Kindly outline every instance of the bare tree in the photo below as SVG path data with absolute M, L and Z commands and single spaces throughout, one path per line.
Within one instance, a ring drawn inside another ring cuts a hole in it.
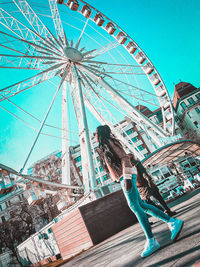
M 25 203 L 27 202 L 16 202 L 18 203 L 14 204 L 9 212 L 10 216 L 10 219 L 2 223 L 0 229 L 0 241 L 1 247 L 8 248 L 11 252 L 12 250 L 13 255 L 17 260 L 20 265 L 22 266 L 20 259 L 17 252 L 17 246 L 35 232 L 34 222 L 33 220 L 35 208 L 30 206 Z
M 43 199 L 42 203 L 38 204 L 39 207 L 42 212 L 42 215 L 41 215 L 47 222 L 48 224 L 51 221 L 60 213 L 55 203 L 54 198 L 53 196 L 50 196 L 48 197 L 44 199 Z

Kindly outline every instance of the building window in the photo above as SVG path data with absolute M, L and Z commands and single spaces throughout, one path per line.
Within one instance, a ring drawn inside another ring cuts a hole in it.
M 103 170 L 102 166 L 99 166 L 99 170 L 102 171 L 103 171 Z
M 197 95 L 196 93 L 196 97 L 199 101 L 200 99 L 200 93 L 198 93 Z
M 100 170 L 100 172 L 104 170 L 103 169 L 100 165 L 97 169 L 96 167 L 96 175 Z
M 99 178 L 97 179 L 96 180 L 97 184 L 101 184 L 100 178 Z
M 108 176 L 106 175 L 105 174 L 102 178 L 103 182 L 104 181 L 108 180 Z
M 187 109 L 187 105 L 183 102 L 180 104 L 184 111 L 185 110 Z
M 195 102 L 193 98 L 192 97 L 188 99 L 189 104 L 193 105 Z
M 162 175 L 163 173 L 164 178 L 167 178 L 171 176 L 172 175 L 173 175 L 171 171 L 168 167 L 164 167 L 161 169 Z
M 128 135 L 129 135 L 134 132 L 133 128 L 132 128 L 126 131 L 127 136 Z
M 134 142 L 138 141 L 138 137 L 137 136 L 131 139 L 133 142 Z
M 141 151 L 145 148 L 141 145 L 139 146 L 138 147 L 139 151 Z
M 190 119 L 192 117 L 189 111 L 187 114 L 189 117 Z
M 200 111 L 199 107 L 196 107 L 195 110 L 197 113 L 198 115 L 200 112 Z
M 81 156 L 80 156 L 76 158 L 75 159 L 75 160 L 77 163 L 81 161 Z
M 195 121 L 194 124 L 196 127 L 197 128 L 199 128 L 199 125 L 197 121 Z

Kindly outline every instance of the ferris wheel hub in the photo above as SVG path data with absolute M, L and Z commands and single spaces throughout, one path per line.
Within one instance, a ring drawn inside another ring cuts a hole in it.
M 83 57 L 82 53 L 78 50 L 75 48 L 69 47 L 65 47 L 63 48 L 64 54 L 65 56 L 72 61 L 77 62 L 77 61 L 81 61 Z

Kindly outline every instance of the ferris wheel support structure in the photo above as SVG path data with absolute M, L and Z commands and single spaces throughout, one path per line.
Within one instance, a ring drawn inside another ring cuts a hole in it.
M 80 134 L 84 134 L 84 138 L 81 139 L 82 147 L 85 146 L 86 150 L 86 155 L 84 155 L 84 151 L 82 149 L 81 154 L 82 158 L 82 162 L 86 161 L 85 164 L 83 162 L 83 168 L 88 163 L 88 167 L 90 180 L 89 182 L 88 177 L 83 177 L 83 178 L 86 182 L 86 189 L 85 193 L 88 193 L 90 186 L 93 192 L 97 188 L 97 184 L 95 176 L 95 171 L 92 153 L 92 149 L 91 146 L 88 126 L 84 102 L 82 89 L 81 84 L 81 79 L 77 71 L 76 65 L 74 63 L 74 71 L 77 82 L 78 88 L 78 94 L 77 94 L 79 98 L 77 102 L 80 106 L 79 107 L 81 118 L 81 123 L 83 126 L 82 133 Z M 87 172 L 83 172 L 83 174 L 87 175 Z
M 62 184 L 64 184 L 71 185 L 71 181 L 70 164 L 69 145 L 69 136 L 68 132 L 69 128 L 68 125 L 68 120 L 67 116 L 68 112 L 67 107 L 67 82 L 65 81 L 63 82 L 62 93 Z
M 2 89 L 1 102 L 24 91 L 40 84 L 51 79 L 60 79 L 59 85 L 48 110 L 41 124 L 21 171 L 21 173 L 24 169 L 40 134 L 59 90 L 62 89 L 62 172 L 62 184 L 70 186 L 71 182 L 70 163 L 68 125 L 67 90 L 71 94 L 78 125 L 81 154 L 82 174 L 86 194 L 97 189 L 96 177 L 92 153 L 91 142 L 85 109 L 85 105 L 100 123 L 109 125 L 121 142 L 141 160 L 146 156 L 145 151 L 141 151 L 133 136 L 128 134 L 122 120 L 122 116 L 131 120 L 134 127 L 145 130 L 153 146 L 161 146 L 160 138 L 164 138 L 175 135 L 173 107 L 166 88 L 162 79 L 153 64 L 141 48 L 136 44 L 134 40 L 115 23 L 102 13 L 84 1 L 80 0 L 46 0 L 46 4 L 34 3 L 30 0 L 13 0 L 16 9 L 10 13 L 0 7 L 0 24 L 4 26 L 9 33 L 0 31 L 1 36 L 10 41 L 6 45 L 0 44 L 3 49 L 9 49 L 10 53 L 0 54 L 1 60 L 0 68 L 25 69 L 33 72 L 32 76 Z M 151 120 L 135 107 L 139 105 L 143 105 L 151 110 L 151 107 L 156 107 L 156 112 L 151 114 Z M 162 119 L 155 118 L 157 114 L 161 115 Z M 76 167 L 81 174 L 80 164 Z M 40 73 L 35 74 L 35 70 L 39 69 Z M 45 8 L 47 2 L 50 8 Z M 70 30 L 76 30 L 76 35 Z M 57 3 L 62 4 L 58 9 Z M 21 19 L 22 14 L 26 20 Z M 31 8 L 35 5 L 35 11 Z M 79 49 L 81 43 L 83 47 Z

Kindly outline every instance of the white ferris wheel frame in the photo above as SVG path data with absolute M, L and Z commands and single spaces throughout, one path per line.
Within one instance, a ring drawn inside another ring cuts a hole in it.
M 29 58 L 36 59 L 31 62 L 30 66 L 35 69 L 39 68 L 41 61 L 48 60 L 51 62 L 55 58 L 49 56 L 49 50 L 53 45 L 56 52 L 54 56 L 61 57 L 59 53 L 61 45 L 68 43 L 62 26 L 62 22 L 59 14 L 57 2 L 83 15 L 87 20 L 75 48 L 78 49 L 79 44 L 89 19 L 112 36 L 116 41 L 96 51 L 89 51 L 89 55 L 92 55 L 104 53 L 119 45 L 123 46 L 130 54 L 142 69 L 152 86 L 159 100 L 162 112 L 163 120 L 163 128 L 159 127 L 140 112 L 101 77 L 95 74 L 91 69 L 76 62 L 74 65 L 74 76 L 77 82 L 72 84 L 77 93 L 73 96 L 75 105 L 80 117 L 77 117 L 79 124 L 79 131 L 82 159 L 84 184 L 86 193 L 88 193 L 91 187 L 93 191 L 97 187 L 96 183 L 93 159 L 91 149 L 89 133 L 85 111 L 85 105 L 95 115 L 99 122 L 109 124 L 108 120 L 106 120 L 98 110 L 94 108 L 89 98 L 83 95 L 81 80 L 85 73 L 89 75 L 113 95 L 118 103 L 124 110 L 128 112 L 133 111 L 129 117 L 141 125 L 145 122 L 149 134 L 154 141 L 159 145 L 159 137 L 166 137 L 174 134 L 175 126 L 173 108 L 170 98 L 164 83 L 158 72 L 150 60 L 144 52 L 129 35 L 122 30 L 119 26 L 102 13 L 84 1 L 80 0 L 76 1 L 70 0 L 66 1 L 58 0 L 49 0 L 49 3 L 56 32 L 56 38 L 44 24 L 30 6 L 26 0 L 15 1 L 17 0 L 12 0 L 35 30 L 27 29 L 23 31 L 24 25 L 4 10 L 0 8 L 0 23 L 9 29 L 16 36 L 33 49 L 33 55 L 29 56 L 23 52 L 16 68 L 20 68 L 21 64 Z M 66 100 L 67 86 L 64 73 L 61 82 L 50 105 L 48 110 L 41 124 L 31 148 L 22 168 L 22 172 L 36 143 L 50 111 L 56 96 L 62 86 L 62 148 L 63 158 L 62 171 L 63 175 L 61 184 L 70 185 L 69 148 L 67 132 L 68 128 L 67 121 L 67 113 Z M 17 83 L 12 88 L 7 87 L 7 93 L 3 95 L 1 101 L 9 98 L 31 87 L 48 80 L 56 74 L 60 74 L 63 66 L 62 63 L 47 69 L 32 77 L 32 79 Z M 122 138 L 120 126 L 114 128 L 110 125 L 115 132 L 117 137 L 131 150 L 130 143 Z M 36 49 L 43 49 L 42 56 L 34 55 Z M 81 10 L 74 8 L 77 4 L 83 5 Z M 135 150 L 134 151 L 140 159 L 142 154 Z M 91 184 L 88 179 L 88 173 L 90 174 Z M 101 19 L 95 21 L 96 16 Z M 111 32 L 115 28 L 115 34 Z M 45 43 L 46 49 L 44 49 L 43 43 Z M 45 40 L 41 37 L 45 35 Z M 89 82 L 87 86 L 92 86 Z M 87 77 L 83 78 L 87 81 Z M 94 15 L 91 18 L 90 14 Z M 101 20 L 104 21 L 101 25 Z M 107 25 L 104 28 L 103 24 Z

